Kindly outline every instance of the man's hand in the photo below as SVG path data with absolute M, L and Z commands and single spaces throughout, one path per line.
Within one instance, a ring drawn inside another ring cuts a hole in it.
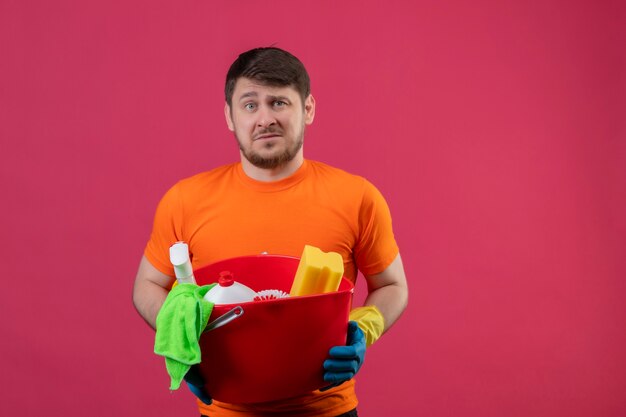
M 329 358 L 323 364 L 325 371 L 324 380 L 331 383 L 331 386 L 335 386 L 353 378 L 362 366 L 364 359 L 366 348 L 366 342 L 364 334 L 355 321 L 350 321 L 348 325 L 347 346 L 336 346 L 330 349 L 329 354 Z
M 198 366 L 194 364 L 189 370 L 185 376 L 184 379 L 188 387 L 193 394 L 204 403 L 209 406 L 212 402 L 212 398 L 209 395 L 204 388 L 205 383 L 204 380 L 200 374 Z

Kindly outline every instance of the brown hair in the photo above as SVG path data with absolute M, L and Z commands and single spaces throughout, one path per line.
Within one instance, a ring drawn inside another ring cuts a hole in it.
M 278 86 L 292 86 L 300 93 L 303 105 L 310 92 L 310 81 L 308 73 L 300 60 L 290 53 L 275 47 L 263 47 L 253 49 L 243 53 L 233 62 L 227 74 L 225 86 L 225 98 L 228 105 L 232 106 L 232 98 L 236 82 L 241 77 L 249 78 L 263 85 Z

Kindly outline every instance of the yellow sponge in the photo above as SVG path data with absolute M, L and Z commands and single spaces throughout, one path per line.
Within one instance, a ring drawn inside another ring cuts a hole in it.
M 305 245 L 290 293 L 291 296 L 297 296 L 319 294 L 338 290 L 344 270 L 343 265 L 343 260 L 340 254 L 335 252 L 331 252 L 325 253 L 318 248 L 310 245 Z

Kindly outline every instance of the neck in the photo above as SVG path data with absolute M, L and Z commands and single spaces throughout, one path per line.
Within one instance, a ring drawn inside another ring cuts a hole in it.
M 292 160 L 278 167 L 269 169 L 261 168 L 251 164 L 242 154 L 241 157 L 241 161 L 243 170 L 246 175 L 251 178 L 258 181 L 267 182 L 277 181 L 288 177 L 295 173 L 302 165 L 304 160 L 302 152 L 299 152 Z

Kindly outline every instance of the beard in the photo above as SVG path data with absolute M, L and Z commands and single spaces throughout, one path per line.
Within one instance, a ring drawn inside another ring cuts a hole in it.
M 282 152 L 268 156 L 264 156 L 252 149 L 252 146 L 246 149 L 237 135 L 236 130 L 234 133 L 241 151 L 245 158 L 253 165 L 262 169 L 274 169 L 282 166 L 291 161 L 297 154 L 303 146 L 304 125 L 294 141 L 286 144 L 286 148 Z M 264 145 L 264 149 L 270 150 L 278 145 L 270 142 L 265 144 Z M 274 132 L 274 131 L 270 129 L 259 133 L 259 135 Z

